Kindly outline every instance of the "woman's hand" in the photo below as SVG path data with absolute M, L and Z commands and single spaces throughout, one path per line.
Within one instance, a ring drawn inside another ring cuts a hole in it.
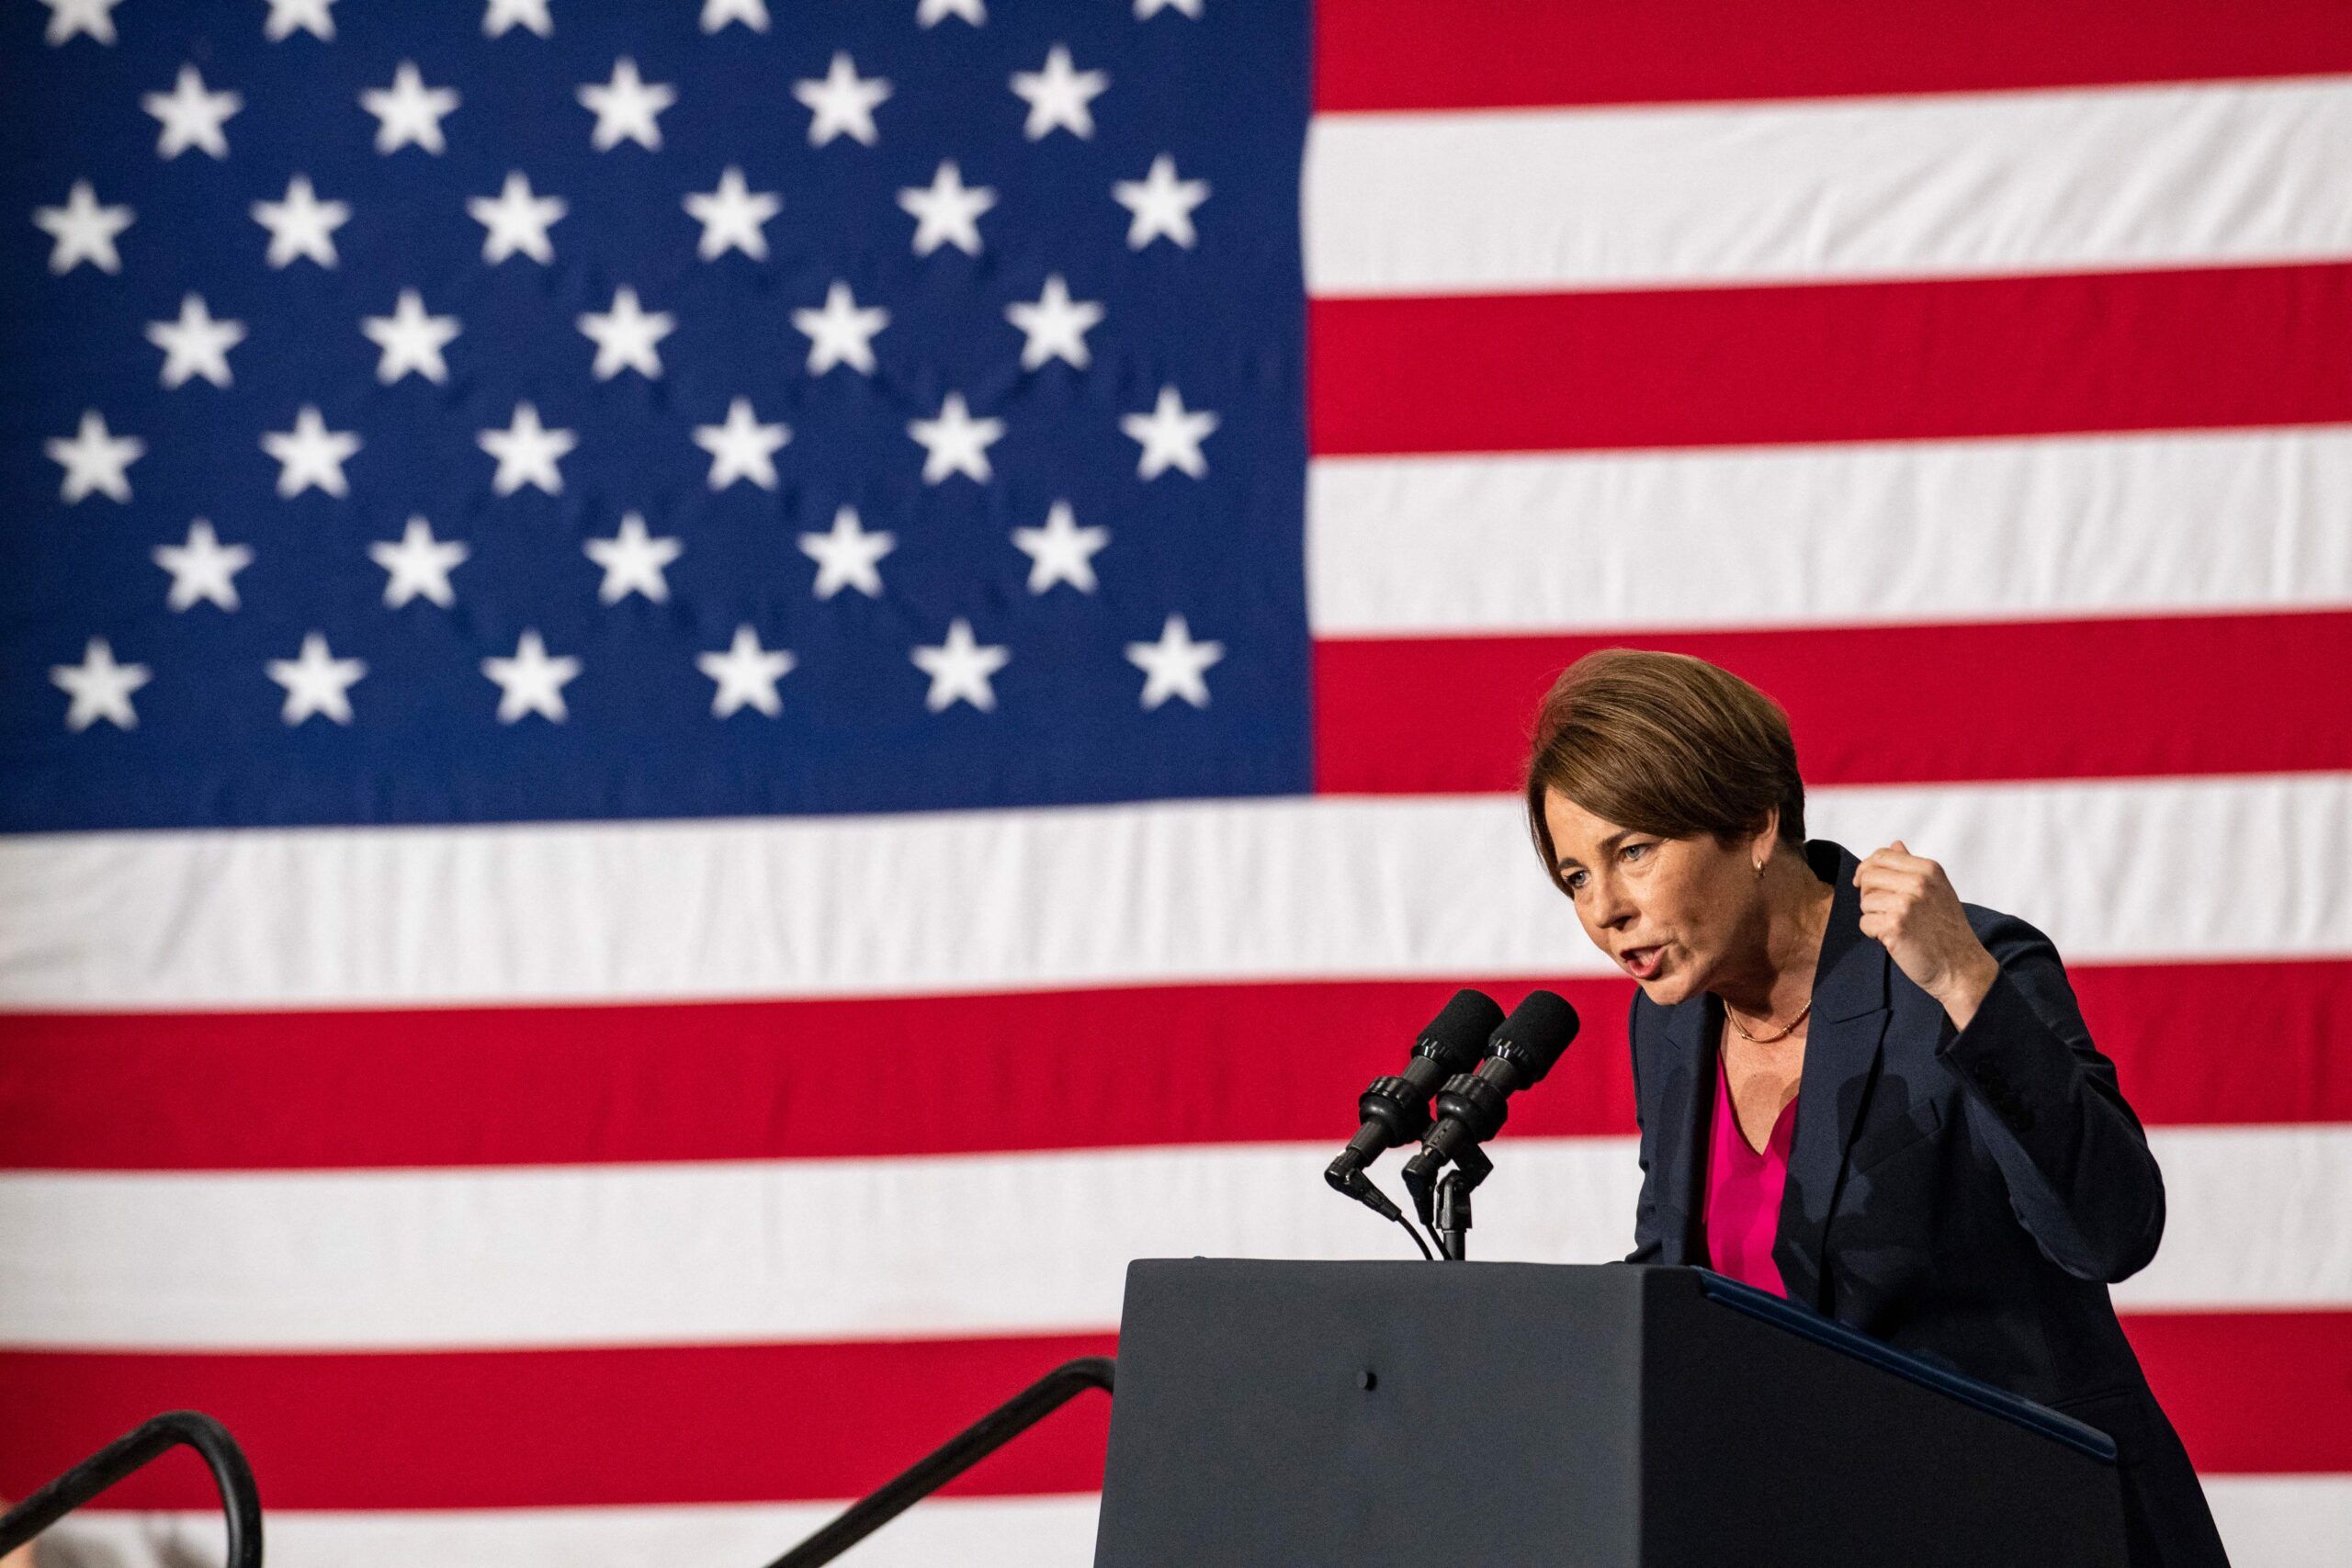
M 1957 1028 L 1965 1028 L 1998 974 L 1998 962 L 1975 936 L 1957 895 L 1939 863 L 1910 853 L 1902 840 L 1862 859 L 1853 879 L 1861 892 L 1860 931 L 1883 943 L 1900 969 L 1916 984 L 1940 1001 Z

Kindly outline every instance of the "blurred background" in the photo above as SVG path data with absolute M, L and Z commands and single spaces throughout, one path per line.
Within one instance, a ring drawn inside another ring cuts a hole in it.
M 1136 1256 L 1410 1257 L 1405 1239 L 1320 1183 L 1360 1091 L 1458 985 L 1563 990 L 1588 1021 L 1479 1197 L 1478 1257 L 1593 1261 L 1627 1251 L 1636 1187 L 1622 978 L 1543 877 L 1513 795 L 1535 699 L 1578 653 L 1617 644 L 1697 653 L 1755 681 L 1792 714 L 1815 837 L 1937 858 L 1961 893 L 2049 931 L 2165 1170 L 2168 1235 L 2118 1303 L 2242 1565 L 2335 1563 L 2352 1532 L 2352 23 L 2339 0 L 1887 7 L 1846 0 L 0 0 L 0 1495 L 24 1493 L 158 1409 L 211 1411 L 247 1444 L 286 1564 L 762 1562 L 1055 1362 L 1113 1348 L 1125 1263 Z M 852 1553 L 853 1563 L 1089 1562 L 1106 1416 L 1081 1401 Z M 217 1561 L 209 1481 L 177 1455 L 43 1540 L 43 1564 Z

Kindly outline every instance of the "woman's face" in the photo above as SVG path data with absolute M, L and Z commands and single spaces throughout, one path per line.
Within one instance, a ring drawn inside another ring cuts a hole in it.
M 1668 1006 L 1706 991 L 1736 954 L 1757 951 L 1767 921 L 1767 907 L 1754 859 L 1777 825 L 1768 824 L 1758 840 L 1739 840 L 1724 849 L 1709 834 L 1672 839 L 1626 829 L 1587 812 L 1555 790 L 1544 797 L 1544 814 L 1560 874 L 1587 935 L 1657 1002 Z

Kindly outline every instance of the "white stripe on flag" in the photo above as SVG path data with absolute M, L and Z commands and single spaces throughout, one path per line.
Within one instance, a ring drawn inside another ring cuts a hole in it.
M 2338 501 L 2352 492 L 2352 430 L 2325 429 L 1651 452 L 1316 459 L 1309 467 L 1309 619 L 1318 636 L 1366 636 L 1971 621 L 2352 605 L 2352 538 Z
M 2352 81 L 2338 77 L 2268 83 L 1941 95 L 1724 106 L 1321 115 L 1312 122 L 1305 176 L 1308 289 L 1319 296 L 1418 295 L 2115 269 L 2334 258 L 2352 254 L 2352 189 L 2339 175 L 2352 161 Z
M 812 1341 L 1109 1330 L 1117 1323 L 1125 1265 L 1136 1257 L 1410 1258 L 1407 1238 L 1324 1187 L 1320 1169 L 1348 1128 L 1338 1106 L 1332 1142 L 864 1160 L 316 1173 L 0 1176 L 0 1345 L 128 1348 L 367 1348 Z M 2313 1307 L 2352 1304 L 2352 1251 L 2339 1220 L 2352 1206 L 2352 1126 L 2155 1131 L 2172 1210 L 2158 1262 L 2119 1293 L 2137 1308 Z M 1496 1259 L 1592 1263 L 1627 1252 L 1640 1178 L 1630 1138 L 1512 1140 L 1479 1207 L 1478 1255 Z
M 2352 1541 L 2352 1476 L 2324 1473 L 2294 1475 L 2233 1475 L 2203 1478 L 2202 1483 L 2234 1568 L 2341 1568 L 2346 1541 Z
M 847 1504 L 840 1503 L 345 1512 L 269 1509 L 266 1519 L 268 1562 L 273 1568 L 643 1568 L 657 1564 L 744 1568 L 770 1561 L 830 1520 Z M 1086 1495 L 929 1498 L 842 1559 L 852 1568 L 1083 1568 L 1091 1559 L 1099 1498 Z M 53 1531 L 60 1542 L 77 1553 L 70 1561 L 121 1568 L 177 1568 L 221 1562 L 222 1523 L 219 1514 L 87 1512 L 73 1516 Z
M 1405 1235 L 1324 1187 L 1322 1145 L 1263 1145 L 921 1158 L 339 1173 L 0 1176 L 0 1345 L 130 1348 L 406 1348 L 803 1341 L 1105 1330 L 1117 1323 L 1126 1263 L 1137 1256 L 1414 1257 Z M 1531 1140 L 1513 1152 L 1479 1230 L 1485 1254 L 1596 1261 L 1627 1251 L 1639 1171 L 1625 1140 Z
M 1363 976 L 1556 976 L 1609 972 L 1566 902 L 1540 875 L 1513 798 L 1487 797 L 1284 798 L 872 818 L 43 835 L 0 840 L 0 1008 L 107 1010 L 988 991 L 1132 983 Z M 2049 933 L 2070 962 L 2312 955 L 2352 953 L 2352 773 L 1823 789 L 1809 797 L 1808 829 L 1863 854 L 1896 838 L 1944 863 L 1965 899 L 2017 913 Z
M 2278 1306 L 2352 1306 L 2352 1238 L 2341 1218 L 2352 1210 L 2352 1124 L 2156 1128 L 2148 1135 L 2164 1174 L 2167 1209 L 2165 1238 L 2150 1267 L 2114 1288 L 2115 1301 L 2126 1309 L 2221 1310 Z
M 651 1563 L 752 1564 L 773 1556 L 824 1522 L 843 1504 L 343 1513 L 273 1510 L 268 1514 L 269 1562 L 277 1568 L 641 1568 Z M 1089 1496 L 934 1498 L 902 1516 L 842 1559 L 854 1568 L 933 1568 L 944 1562 L 968 1568 L 1081 1568 L 1091 1560 L 1098 1499 Z M 2219 1475 L 2202 1481 L 2235 1568 L 2341 1568 L 2342 1543 L 2352 1539 L 2352 1477 Z M 59 1540 L 115 1568 L 174 1568 L 220 1562 L 218 1514 L 77 1514 L 55 1529 Z

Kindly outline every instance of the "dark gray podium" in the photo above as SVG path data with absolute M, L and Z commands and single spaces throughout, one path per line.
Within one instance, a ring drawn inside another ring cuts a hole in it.
M 2112 1443 L 2090 1427 L 1984 1385 L 1941 1371 L 1767 1295 L 1696 1269 L 1622 1266 L 1198 1261 L 1136 1261 L 1128 1273 L 1095 1568 L 1528 1568 L 1556 1563 L 1611 1568 L 2121 1568 L 2123 1537 Z

